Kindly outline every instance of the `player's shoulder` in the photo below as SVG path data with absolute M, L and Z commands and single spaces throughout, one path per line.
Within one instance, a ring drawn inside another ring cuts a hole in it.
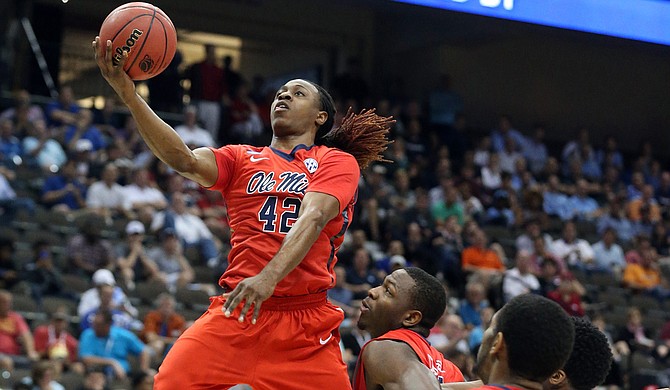
M 366 354 L 366 358 L 374 358 L 378 356 L 390 355 L 401 356 L 410 356 L 414 357 L 415 353 L 410 345 L 405 340 L 399 339 L 387 339 L 377 338 L 379 339 L 374 339 L 368 342 L 364 351 Z

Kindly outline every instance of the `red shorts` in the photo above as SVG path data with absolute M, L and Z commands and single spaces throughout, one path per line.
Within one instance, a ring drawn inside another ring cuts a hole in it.
M 225 389 L 243 383 L 251 385 L 254 390 L 307 389 L 351 389 L 346 366 L 343 361 L 339 344 L 340 336 L 338 328 L 345 315 L 341 310 L 327 301 L 325 293 L 296 297 L 278 298 L 272 297 L 264 302 L 255 325 L 250 324 L 251 310 L 243 323 L 238 322 L 240 307 L 227 319 L 222 312 L 224 300 L 221 296 L 211 298 L 210 308 L 178 339 L 164 360 L 155 379 L 154 390 Z

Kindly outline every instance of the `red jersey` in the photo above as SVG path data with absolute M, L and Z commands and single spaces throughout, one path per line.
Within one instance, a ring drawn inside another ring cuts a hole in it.
M 470 389 L 471 390 L 524 390 L 523 388 L 515 386 L 510 385 L 504 386 L 506 385 L 496 385 L 492 384 L 490 385 L 486 385 Z
M 297 219 L 302 200 L 306 192 L 319 192 L 331 195 L 339 201 L 340 214 L 328 222 L 301 263 L 276 285 L 274 296 L 295 296 L 325 291 L 333 286 L 335 278 L 333 268 L 337 261 L 336 253 L 342 243 L 344 234 L 351 221 L 360 172 L 359 166 L 353 156 L 340 150 L 323 146 L 312 146 L 298 145 L 289 153 L 269 147 L 257 147 L 246 145 L 230 145 L 214 150 L 219 173 L 218 181 L 209 189 L 221 191 L 226 201 L 231 231 L 231 249 L 228 260 L 229 266 L 219 280 L 220 286 L 232 290 L 242 279 L 257 275 L 278 251 L 284 238 Z
M 465 380 L 459 369 L 451 362 L 444 358 L 443 354 L 429 344 L 427 340 L 417 333 L 411 330 L 402 328 L 390 331 L 381 336 L 371 340 L 366 343 L 361 350 L 354 375 L 354 381 L 353 390 L 366 390 L 365 373 L 365 369 L 362 357 L 364 349 L 372 342 L 376 340 L 392 340 L 404 342 L 411 347 L 419 359 L 436 377 L 439 383 L 464 382 Z

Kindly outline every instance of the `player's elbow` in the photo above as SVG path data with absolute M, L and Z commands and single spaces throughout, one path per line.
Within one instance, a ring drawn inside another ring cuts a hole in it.
M 326 211 L 318 207 L 309 207 L 301 216 L 300 218 L 305 220 L 308 226 L 312 226 L 320 232 L 331 218 L 326 212 Z

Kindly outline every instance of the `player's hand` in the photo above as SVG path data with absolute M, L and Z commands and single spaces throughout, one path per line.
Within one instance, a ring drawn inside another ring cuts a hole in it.
M 253 304 L 254 308 L 251 324 L 255 324 L 259 314 L 262 303 L 271 296 L 275 288 L 275 283 L 263 276 L 263 273 L 258 275 L 244 279 L 238 284 L 232 292 L 223 294 L 223 297 L 227 299 L 222 309 L 226 317 L 230 317 L 232 313 L 240 304 L 244 303 L 237 321 L 243 322 L 245 318 L 245 314 L 249 311 Z
M 132 80 L 123 69 L 128 57 L 128 52 L 124 51 L 118 65 L 114 66 L 112 61 L 113 57 L 111 41 L 101 42 L 100 37 L 96 36 L 95 40 L 92 42 L 92 46 L 97 64 L 101 71 L 102 75 L 119 96 L 124 100 L 135 93 L 135 86 Z M 104 56 L 101 56 L 101 47 L 104 47 Z

